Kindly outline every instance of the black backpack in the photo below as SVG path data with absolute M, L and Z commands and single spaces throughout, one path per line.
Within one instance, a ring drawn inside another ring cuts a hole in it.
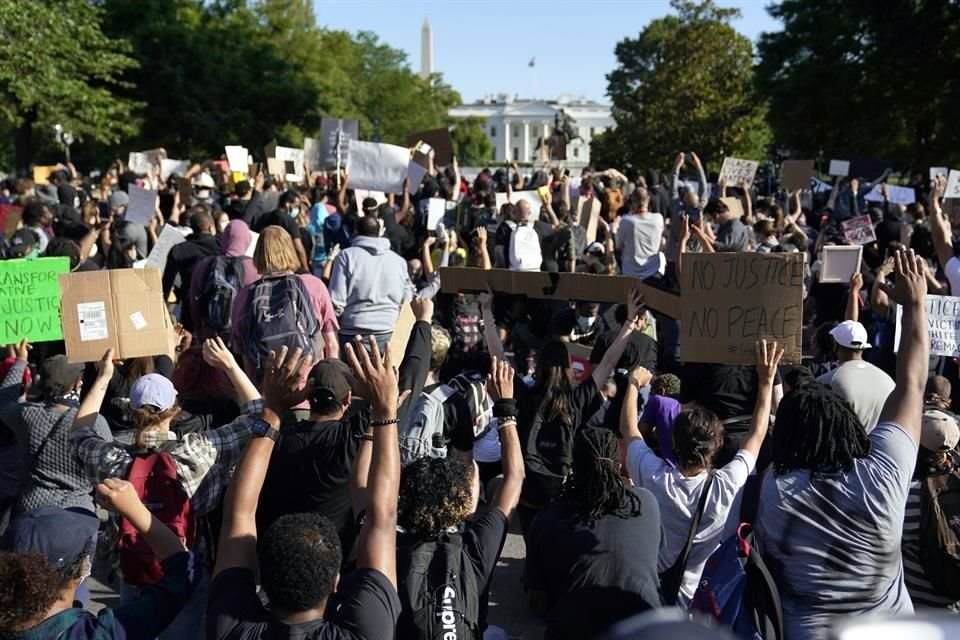
M 299 276 L 292 274 L 264 276 L 252 286 L 245 315 L 243 352 L 258 369 L 262 369 L 271 351 L 279 353 L 281 347 L 286 346 L 291 351 L 301 347 L 303 356 L 315 356 L 314 340 L 320 331 L 320 326 L 305 286 Z
M 451 637 L 460 640 L 480 640 L 479 618 L 480 591 L 475 572 L 464 566 L 464 555 L 461 534 L 454 533 L 427 540 L 407 538 L 406 534 L 401 536 L 398 548 L 398 590 L 403 609 L 397 623 L 397 640 L 444 640 Z
M 927 578 L 939 594 L 954 600 L 960 600 L 960 475 L 955 470 L 948 473 L 930 476 L 924 479 L 921 509 L 919 558 Z
M 234 300 L 243 283 L 241 259 L 224 255 L 214 257 L 206 272 L 203 288 L 196 295 L 206 325 L 218 332 L 228 332 L 231 328 L 231 317 Z

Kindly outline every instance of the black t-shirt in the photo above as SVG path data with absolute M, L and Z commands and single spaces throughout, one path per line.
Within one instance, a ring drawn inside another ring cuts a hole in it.
M 349 492 L 350 473 L 363 435 L 371 418 L 368 405 L 358 402 L 351 406 L 343 421 L 303 421 L 291 428 L 282 430 L 271 459 L 259 502 L 258 517 L 258 529 L 264 531 L 280 516 L 293 513 L 310 512 L 318 513 L 329 519 L 338 530 L 345 553 L 350 549 L 356 532 Z
M 477 520 L 466 523 L 462 532 L 448 535 L 460 535 L 462 539 L 462 566 L 465 571 L 473 571 L 478 592 L 474 595 L 484 601 L 483 595 L 488 591 L 496 565 L 502 551 L 509 525 L 506 517 L 498 508 L 492 508 Z M 397 640 L 418 640 L 417 636 L 410 632 L 411 621 L 404 617 L 409 617 L 410 607 L 407 596 L 401 592 L 402 612 L 397 628 Z M 402 535 L 398 542 L 398 554 L 410 554 L 426 542 L 419 541 L 411 535 Z M 485 627 L 485 607 L 481 606 L 480 623 L 481 629 Z M 397 564 L 404 566 L 409 563 L 401 561 Z M 403 583 L 403 577 L 397 577 Z
M 346 575 L 327 603 L 324 619 L 289 626 L 275 620 L 259 598 L 253 572 L 242 568 L 230 568 L 218 575 L 210 585 L 206 612 L 207 638 L 214 640 L 258 640 L 262 638 L 308 640 L 379 640 L 392 638 L 401 607 L 397 592 L 384 574 L 372 569 L 359 569 Z
M 642 488 L 623 487 L 627 497 L 634 496 L 631 512 L 605 515 L 592 528 L 576 521 L 570 503 L 558 498 L 536 516 L 530 530 L 524 582 L 530 590 L 545 592 L 548 607 L 546 639 L 576 639 L 597 637 L 611 624 L 642 611 L 661 606 L 657 565 L 662 536 L 659 506 L 653 494 Z
M 720 420 L 727 420 L 735 417 L 746 416 L 747 428 L 755 407 L 758 379 L 755 367 L 740 365 L 724 365 L 704 363 L 685 363 L 682 367 L 680 400 L 681 404 L 695 403 L 715 413 Z M 775 378 L 775 384 L 782 383 L 778 372 Z
M 624 368 L 631 369 L 637 366 L 642 366 L 652 372 L 656 371 L 658 362 L 658 343 L 644 332 L 634 331 L 629 338 L 623 354 L 617 364 L 617 368 Z M 601 334 L 596 341 L 590 356 L 590 362 L 595 365 L 601 362 L 605 354 L 619 333 L 619 329 L 610 329 Z
M 473 417 L 468 402 L 460 392 L 456 392 L 443 403 L 444 421 L 444 436 L 455 449 L 462 451 L 472 451 L 474 439 L 473 428 Z M 423 393 L 430 394 L 438 388 L 440 384 L 424 386 Z
M 274 210 L 256 219 L 251 226 L 251 230 L 260 233 L 268 226 L 274 225 L 280 226 L 286 230 L 290 236 L 292 240 L 302 239 L 302 232 L 301 227 L 297 224 L 296 219 L 292 217 L 285 212 L 280 210 Z

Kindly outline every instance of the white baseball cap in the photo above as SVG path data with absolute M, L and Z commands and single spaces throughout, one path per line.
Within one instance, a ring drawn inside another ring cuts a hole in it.
M 944 411 L 930 407 L 923 412 L 920 443 L 923 447 L 931 451 L 949 451 L 955 448 L 960 440 L 960 430 L 955 417 Z
M 829 332 L 839 346 L 853 350 L 863 350 L 871 348 L 867 331 L 861 323 L 854 321 L 846 320 L 841 323 Z

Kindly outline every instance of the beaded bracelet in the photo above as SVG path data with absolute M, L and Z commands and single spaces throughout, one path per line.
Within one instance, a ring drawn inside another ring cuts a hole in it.
M 390 425 L 399 423 L 399 418 L 393 418 L 395 419 L 381 420 L 374 420 L 369 423 L 371 427 L 377 427 Z
M 500 418 L 497 418 L 498 422 L 498 431 L 508 425 L 517 426 L 517 420 L 515 416 L 505 416 Z

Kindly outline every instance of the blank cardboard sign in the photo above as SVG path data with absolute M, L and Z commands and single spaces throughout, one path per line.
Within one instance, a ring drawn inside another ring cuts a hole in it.
M 852 275 L 860 270 L 860 266 L 862 254 L 862 246 L 823 246 L 821 271 L 819 280 L 823 283 L 847 283 Z
M 801 189 L 809 189 L 811 184 L 811 179 L 813 175 L 814 164 L 814 160 L 787 160 L 783 162 L 782 171 L 782 187 L 790 191 Z

